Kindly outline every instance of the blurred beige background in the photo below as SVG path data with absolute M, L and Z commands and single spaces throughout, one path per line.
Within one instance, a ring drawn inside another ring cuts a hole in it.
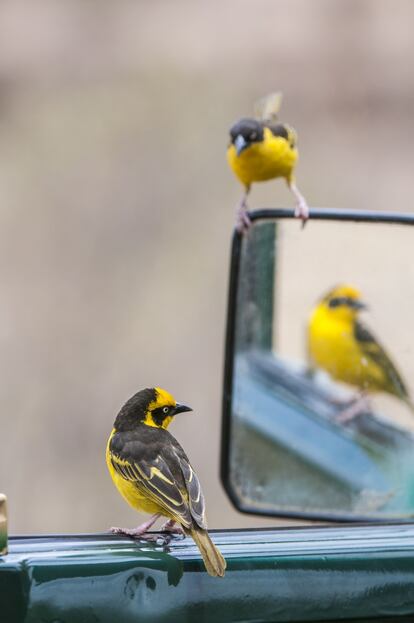
M 301 157 L 297 182 L 311 205 L 411 210 L 413 193 L 414 7 L 410 1 L 364 0 L 294 0 L 128 1 L 40 0 L 32 4 L 17 0 L 4 0 L 0 6 L 0 393 L 2 426 L 0 489 L 9 495 L 10 532 L 100 531 L 111 525 L 136 525 L 137 517 L 118 495 L 106 472 L 103 450 L 117 410 L 130 395 L 142 387 L 160 384 L 194 407 L 196 414 L 180 417 L 172 429 L 190 455 L 204 485 L 211 528 L 271 524 L 269 520 L 238 516 L 227 501 L 218 479 L 218 463 L 224 327 L 230 237 L 240 189 L 224 161 L 228 127 L 237 117 L 250 113 L 253 100 L 276 88 L 285 94 L 281 117 L 298 129 Z M 292 199 L 280 180 L 254 189 L 250 206 L 292 205 Z

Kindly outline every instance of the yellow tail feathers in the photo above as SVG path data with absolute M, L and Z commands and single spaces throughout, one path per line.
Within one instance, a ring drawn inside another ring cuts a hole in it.
M 226 569 L 226 561 L 220 552 L 211 540 L 207 531 L 197 527 L 192 527 L 186 531 L 194 540 L 199 550 L 204 562 L 207 571 L 210 576 L 216 576 L 223 577 Z

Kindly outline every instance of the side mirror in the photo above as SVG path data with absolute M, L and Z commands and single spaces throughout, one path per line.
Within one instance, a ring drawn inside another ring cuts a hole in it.
M 331 521 L 406 520 L 414 519 L 414 415 L 409 396 L 414 396 L 414 262 L 414 216 L 396 214 L 326 210 L 314 210 L 304 232 L 290 210 L 264 210 L 251 213 L 253 224 L 247 235 L 234 234 L 232 247 L 224 375 L 221 475 L 226 492 L 239 511 L 261 515 Z M 345 285 L 349 290 L 341 290 L 328 301 L 328 294 Z M 359 289 L 369 310 L 362 312 Z

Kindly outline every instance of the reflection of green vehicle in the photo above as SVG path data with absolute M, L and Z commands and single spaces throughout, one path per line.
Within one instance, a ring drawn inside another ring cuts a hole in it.
M 373 516 L 377 522 L 363 525 L 307 526 L 272 529 L 212 531 L 212 536 L 229 562 L 225 578 L 209 578 L 191 539 L 173 540 L 169 545 L 141 543 L 111 535 L 78 535 L 9 537 L 9 554 L 0 557 L 0 622 L 52 623 L 223 622 L 414 621 L 413 579 L 414 575 L 414 525 L 400 519 L 412 514 L 410 453 L 413 439 L 403 426 L 366 413 L 345 428 L 332 419 L 336 408 L 330 400 L 335 390 L 305 376 L 299 366 L 287 364 L 284 351 L 273 355 L 275 340 L 274 308 L 282 312 L 284 295 L 278 293 L 279 271 L 275 271 L 275 259 L 280 257 L 275 238 L 274 217 L 293 217 L 291 210 L 253 215 L 255 226 L 246 238 L 235 237 L 233 246 L 224 389 L 222 480 L 238 510 L 267 514 L 350 520 Z M 319 212 L 313 216 L 339 218 L 339 213 Z M 354 219 L 376 220 L 374 216 L 359 214 Z M 414 224 L 414 217 L 401 217 L 400 222 Z M 395 217 L 379 215 L 385 222 Z M 382 516 L 388 518 L 388 524 L 379 522 Z M 316 231 L 318 223 L 308 224 Z

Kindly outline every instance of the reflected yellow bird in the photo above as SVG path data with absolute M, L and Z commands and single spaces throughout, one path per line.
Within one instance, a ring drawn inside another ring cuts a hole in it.
M 236 226 L 241 232 L 250 226 L 250 220 L 247 213 L 247 197 L 250 191 L 252 183 L 265 181 L 280 177 L 285 179 L 295 198 L 296 203 L 295 216 L 300 217 L 304 224 L 309 216 L 309 211 L 306 201 L 295 184 L 294 170 L 298 159 L 297 140 L 297 135 L 294 129 L 286 124 L 278 123 L 277 119 L 282 97 L 281 93 L 272 93 L 255 104 L 256 118 L 242 118 L 233 125 L 230 130 L 230 143 L 227 150 L 227 157 L 229 165 L 244 187 L 244 193 L 238 209 Z
M 145 538 L 146 533 L 161 515 L 169 519 L 161 529 L 167 532 L 185 533 L 193 538 L 199 549 L 208 573 L 213 576 L 224 576 L 226 561 L 211 540 L 207 531 L 204 498 L 198 478 L 191 466 L 187 456 L 178 442 L 166 429 L 177 414 L 192 410 L 189 406 L 177 403 L 173 396 L 160 387 L 141 390 L 127 401 L 118 414 L 107 444 L 106 459 L 110 474 L 116 486 L 123 497 L 134 509 L 154 515 L 148 521 L 134 529 L 111 528 L 112 532 L 129 536 Z
M 362 392 L 367 393 L 384 392 L 398 397 L 414 410 L 407 388 L 400 374 L 384 348 L 374 336 L 358 319 L 359 312 L 367 307 L 361 300 L 359 291 L 351 285 L 341 285 L 329 291 L 319 302 L 311 313 L 308 325 L 308 352 L 311 365 L 325 370 L 335 379 L 356 387 Z

